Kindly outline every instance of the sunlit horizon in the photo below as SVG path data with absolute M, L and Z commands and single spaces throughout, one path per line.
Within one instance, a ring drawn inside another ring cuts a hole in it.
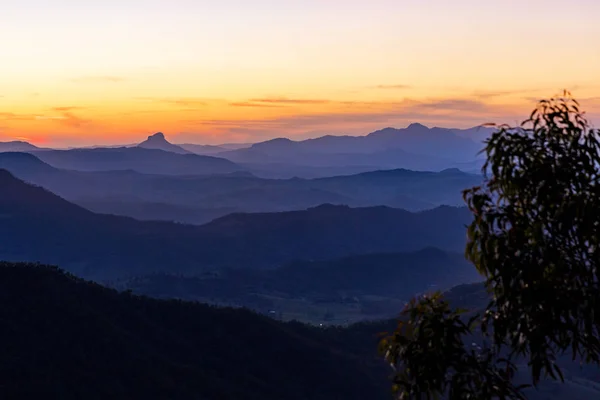
M 513 0 L 492 4 L 472 0 L 415 2 L 383 0 L 319 2 L 315 0 L 289 1 L 260 0 L 250 3 L 231 0 L 216 2 L 183 0 L 160 1 L 110 0 L 95 4 L 66 0 L 24 0 L 0 6 L 3 19 L 0 35 L 7 39 L 0 44 L 0 141 L 28 139 L 31 143 L 53 147 L 132 144 L 160 130 L 173 142 L 208 144 L 257 142 L 278 137 L 302 139 L 328 135 L 363 135 L 386 126 L 403 127 L 415 122 L 430 126 L 466 128 L 489 122 L 516 123 L 526 117 L 536 101 L 569 89 L 581 103 L 593 125 L 600 126 L 600 54 L 598 50 L 600 3 L 593 0 L 575 0 L 565 7 L 563 2 L 534 0 L 524 3 Z

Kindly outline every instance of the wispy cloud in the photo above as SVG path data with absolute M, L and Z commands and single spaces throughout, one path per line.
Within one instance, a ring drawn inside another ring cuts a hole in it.
M 250 99 L 249 102 L 256 103 L 279 104 L 287 105 L 290 104 L 322 104 L 329 103 L 331 100 L 323 99 L 297 99 L 282 97 L 274 97 L 270 98 L 264 98 Z
M 71 110 L 76 109 L 73 107 L 57 107 L 51 110 L 57 113 L 41 114 L 20 114 L 8 112 L 0 112 L 0 120 L 11 121 L 51 121 L 71 127 L 81 127 L 85 125 L 89 125 L 92 121 L 74 114 Z
M 92 123 L 92 120 L 80 117 L 70 112 L 64 112 L 60 121 L 63 124 L 70 127 L 80 127 L 88 125 Z
M 377 85 L 372 87 L 372 88 L 376 89 L 380 89 L 399 90 L 409 89 L 413 88 L 413 86 L 405 84 L 383 84 L 381 85 Z
M 201 107 L 206 106 L 210 103 L 210 99 L 190 97 L 171 98 L 155 97 L 138 97 L 135 99 L 139 100 L 152 102 L 159 103 L 168 104 L 176 106 L 191 107 Z
M 258 107 L 275 108 L 279 108 L 284 107 L 286 106 L 282 104 L 264 103 L 260 103 L 248 101 L 246 102 L 237 102 L 229 103 L 230 106 L 237 107 Z
M 126 78 L 117 76 L 82 76 L 80 77 L 73 78 L 69 81 L 77 83 L 117 83 L 121 82 L 126 81 Z
M 402 127 L 414 122 L 420 122 L 430 126 L 457 127 L 473 127 L 489 121 L 512 123 L 519 120 L 522 116 L 518 108 L 511 106 L 490 105 L 481 100 L 469 98 L 433 98 L 431 99 L 405 99 L 401 101 L 391 102 L 386 101 L 344 102 L 331 101 L 331 106 L 324 112 L 306 113 L 259 119 L 205 119 L 180 121 L 187 125 L 186 129 L 195 131 L 205 135 L 216 132 L 223 136 L 240 138 L 240 140 L 253 141 L 284 136 L 296 138 L 305 138 L 328 134 L 364 134 L 388 126 Z
M 446 110 L 449 111 L 463 110 L 468 111 L 481 111 L 486 110 L 490 107 L 483 102 L 478 100 L 460 99 L 443 99 L 439 100 L 435 100 L 417 103 L 412 106 L 418 108 L 432 109 L 440 111 Z
M 10 121 L 24 121 L 31 120 L 35 118 L 35 114 L 21 114 L 10 112 L 0 112 L 0 118 L 1 120 Z
M 51 110 L 61 112 L 68 112 L 76 110 L 80 110 L 87 109 L 87 107 L 77 106 L 62 106 L 60 107 L 55 107 L 51 108 Z
M 33 118 L 36 120 L 61 120 L 66 118 L 65 116 L 61 116 L 45 115 L 37 115 Z

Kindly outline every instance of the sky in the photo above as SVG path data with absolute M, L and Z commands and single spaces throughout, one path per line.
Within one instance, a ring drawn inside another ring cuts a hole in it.
M 524 119 L 537 101 L 568 89 L 582 104 L 593 124 L 600 126 L 600 1 L 596 0 L 485 0 L 189 0 L 7 0 L 0 3 L 0 141 L 24 139 L 39 145 L 68 146 L 135 143 L 160 130 L 175 143 L 205 143 L 254 142 L 282 136 L 298 139 L 334 134 L 361 135 L 387 126 L 402 127 L 416 121 L 429 126 L 469 127 L 489 122 L 513 124 Z

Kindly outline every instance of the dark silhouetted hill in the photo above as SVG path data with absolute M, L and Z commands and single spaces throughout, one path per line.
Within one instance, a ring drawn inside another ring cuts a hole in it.
M 117 292 L 63 273 L 55 268 L 38 265 L 0 263 L 0 371 L 0 398 L 7 399 L 59 398 L 66 399 L 188 399 L 216 400 L 237 399 L 259 400 L 385 399 L 390 392 L 385 379 L 387 370 L 376 356 L 376 338 L 370 326 L 360 326 L 353 330 L 314 328 L 297 323 L 281 323 L 245 310 L 221 309 L 199 304 L 155 300 Z
M 181 276 L 170 274 L 157 274 L 133 278 L 121 286 L 138 293 L 160 298 L 175 298 L 220 304 L 226 304 L 250 308 L 265 314 L 274 314 L 284 319 L 294 318 L 306 322 L 328 322 L 320 319 L 325 313 L 335 311 L 335 319 L 341 321 L 354 321 L 368 319 L 388 318 L 396 315 L 406 301 L 417 293 L 435 289 L 444 290 L 461 283 L 483 280 L 469 262 L 461 254 L 444 252 L 434 248 L 426 248 L 412 253 L 369 254 L 322 261 L 298 261 L 273 270 L 234 269 L 196 276 Z

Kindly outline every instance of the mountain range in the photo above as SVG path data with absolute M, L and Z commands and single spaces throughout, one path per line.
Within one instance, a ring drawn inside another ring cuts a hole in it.
M 0 142 L 0 152 L 26 152 L 30 151 L 39 150 L 39 148 L 27 142 L 23 141 L 11 141 L 9 142 Z
M 143 174 L 132 170 L 92 172 L 66 170 L 53 167 L 29 153 L 0 153 L 0 168 L 5 168 L 19 178 L 47 189 L 71 201 L 97 212 L 130 216 L 141 219 L 173 221 L 200 224 L 233 212 L 263 212 L 286 211 L 304 209 L 326 203 L 361 207 L 381 205 L 415 211 L 434 208 L 440 205 L 463 205 L 461 190 L 477 185 L 482 181 L 479 176 L 452 169 L 439 172 L 422 172 L 402 170 L 375 171 L 354 175 L 312 179 L 267 179 L 256 177 L 246 172 L 205 176 L 182 176 Z
M 279 138 L 255 144 L 249 147 L 231 151 L 216 153 L 216 155 L 243 165 L 248 169 L 258 171 L 256 165 L 267 165 L 273 167 L 279 165 L 330 168 L 338 167 L 381 169 L 403 168 L 417 170 L 439 171 L 444 169 L 460 167 L 469 171 L 479 170 L 482 164 L 477 153 L 483 148 L 482 139 L 490 135 L 493 129 L 485 127 L 477 127 L 465 130 L 440 128 L 431 128 L 415 123 L 403 129 L 387 128 L 373 132 L 365 136 L 324 136 L 320 138 L 296 141 L 285 138 Z M 261 169 L 262 176 L 270 176 L 277 177 L 281 172 L 281 168 Z
M 22 142 L 0 145 L 0 151 L 18 151 L 35 152 L 38 157 L 56 167 L 75 170 L 96 171 L 131 169 L 146 173 L 190 175 L 220 173 L 246 170 L 264 178 L 283 178 L 300 177 L 311 178 L 352 174 L 374 170 L 403 168 L 412 170 L 439 171 L 450 168 L 458 168 L 470 172 L 477 171 L 481 168 L 482 160 L 477 154 L 483 147 L 482 140 L 490 135 L 492 128 L 480 127 L 465 129 L 429 128 L 421 124 L 415 123 L 401 129 L 391 128 L 380 129 L 365 136 L 324 136 L 319 138 L 296 141 L 286 138 L 277 138 L 254 144 L 227 144 L 218 146 L 170 143 L 161 131 L 152 135 L 138 145 L 115 147 L 41 151 L 35 147 Z M 181 157 L 175 157 L 157 153 L 158 149 Z
M 461 251 L 465 243 L 464 225 L 469 222 L 471 215 L 467 209 L 445 206 L 417 213 L 385 207 L 355 208 L 344 206 L 325 205 L 301 211 L 275 213 L 231 214 L 200 226 L 184 225 L 166 222 L 145 222 L 125 217 L 96 214 L 63 199 L 42 188 L 26 184 L 5 170 L 0 170 L 0 220 L 0 259 L 15 261 L 37 261 L 59 265 L 81 276 L 99 279 L 138 275 L 160 271 L 192 273 L 226 267 L 235 268 L 271 268 L 296 260 L 321 260 L 357 254 L 381 252 L 414 251 L 429 246 L 452 251 Z
M 179 154 L 168 151 L 139 147 L 75 149 L 69 150 L 36 150 L 33 154 L 40 159 L 55 167 L 83 171 L 98 171 L 131 170 L 144 173 L 170 175 L 205 175 L 227 173 L 243 170 L 243 168 L 228 160 L 222 158 L 192 154 Z

